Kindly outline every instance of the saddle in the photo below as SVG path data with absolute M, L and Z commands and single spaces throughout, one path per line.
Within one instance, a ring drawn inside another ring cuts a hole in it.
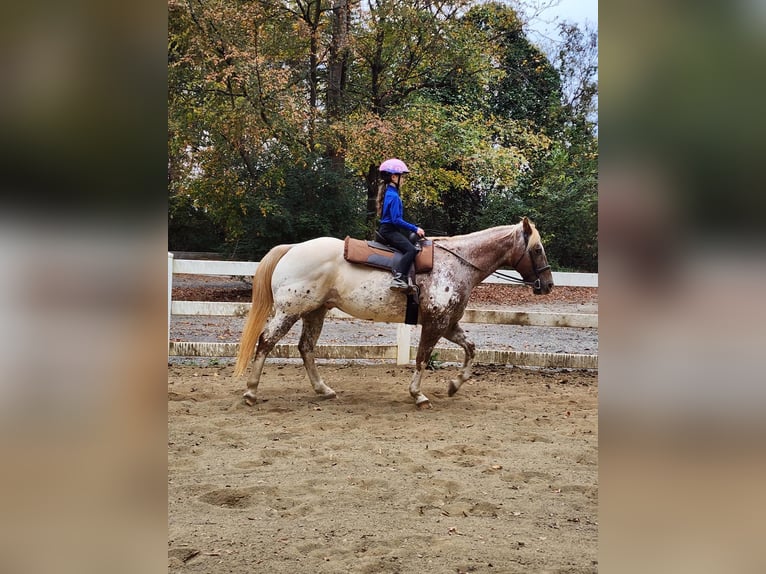
M 344 243 L 344 258 L 350 262 L 390 271 L 397 265 L 403 254 L 385 243 L 383 238 L 376 230 L 376 236 L 380 241 L 368 241 L 356 239 L 346 236 Z M 404 323 L 411 325 L 416 325 L 418 321 L 419 307 L 419 289 L 415 283 L 415 273 L 429 273 L 433 267 L 433 242 L 428 239 L 415 243 L 417 254 L 409 273 L 410 283 L 413 287 L 407 294 Z
M 369 241 L 351 238 L 347 236 L 344 241 L 344 257 L 347 261 L 381 269 L 390 270 L 397 265 L 402 256 L 400 252 L 380 241 Z M 414 273 L 429 273 L 433 268 L 433 241 L 424 239 L 420 244 L 421 248 L 417 253 L 414 264 Z M 376 238 L 382 239 L 376 232 Z

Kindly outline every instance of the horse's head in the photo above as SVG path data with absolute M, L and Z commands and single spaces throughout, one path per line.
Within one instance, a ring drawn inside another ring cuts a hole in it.
M 521 222 L 521 229 L 523 237 L 523 245 L 521 255 L 517 256 L 513 265 L 514 269 L 521 275 L 525 283 L 531 285 L 536 295 L 547 294 L 553 289 L 554 285 L 552 274 L 538 231 L 528 218 L 524 217 Z

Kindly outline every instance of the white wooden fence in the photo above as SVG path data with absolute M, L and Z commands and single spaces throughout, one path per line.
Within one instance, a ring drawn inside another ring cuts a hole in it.
M 247 316 L 251 303 L 190 301 L 172 301 L 173 274 L 191 274 L 237 276 L 253 276 L 259 262 L 195 260 L 174 259 L 173 254 L 168 252 L 168 331 L 170 331 L 171 315 Z M 534 312 L 519 312 L 468 308 L 460 322 L 538 326 L 586 328 L 598 328 L 598 314 Z M 397 323 L 397 345 L 317 345 L 315 353 L 318 358 L 343 359 L 396 359 L 397 364 L 407 364 L 415 356 L 416 348 L 410 345 L 412 326 Z M 598 355 L 558 353 L 521 352 L 502 350 L 477 350 L 476 361 L 480 363 L 512 364 L 522 366 L 597 369 Z M 169 341 L 169 356 L 214 357 L 232 357 L 237 355 L 238 343 L 180 342 Z M 559 286 L 598 287 L 598 274 L 553 272 L 554 283 Z M 436 347 L 440 360 L 448 362 L 463 362 L 463 349 Z M 279 344 L 269 356 L 276 358 L 300 358 L 297 345 Z M 337 309 L 332 309 L 327 316 L 331 318 L 354 319 Z M 489 277 L 483 283 L 513 283 L 503 278 Z M 507 275 L 520 277 L 515 271 L 506 271 Z

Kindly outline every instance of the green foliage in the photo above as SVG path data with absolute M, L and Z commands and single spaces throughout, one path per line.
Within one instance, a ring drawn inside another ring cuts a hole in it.
M 593 140 L 593 149 L 581 150 L 556 141 L 550 152 L 543 155 L 514 188 L 492 197 L 479 220 L 483 227 L 518 221 L 521 216 L 527 215 L 538 224 L 549 261 L 555 268 L 566 267 L 596 273 L 598 257 L 597 232 L 597 156 Z
M 358 179 L 336 173 L 325 158 L 316 158 L 310 165 L 293 166 L 282 163 L 264 176 L 258 195 L 251 194 L 242 223 L 243 231 L 237 243 L 237 251 L 257 260 L 275 245 L 283 243 L 294 243 L 321 236 L 344 237 L 348 235 L 359 237 L 362 233 L 364 191 Z
M 530 43 L 524 34 L 522 24 L 513 10 L 501 3 L 490 3 L 481 5 L 471 10 L 466 17 L 467 22 L 482 32 L 485 42 L 489 42 L 487 49 L 495 61 L 496 75 L 488 84 L 486 90 L 488 94 L 485 104 L 489 112 L 495 116 L 533 123 L 537 130 L 545 131 L 554 120 L 561 103 L 561 80 L 558 73 L 542 52 Z
M 192 198 L 187 195 L 178 195 L 170 198 L 168 210 L 168 234 L 169 240 L 168 251 L 219 251 L 224 243 L 224 236 L 221 230 L 203 209 L 196 207 Z

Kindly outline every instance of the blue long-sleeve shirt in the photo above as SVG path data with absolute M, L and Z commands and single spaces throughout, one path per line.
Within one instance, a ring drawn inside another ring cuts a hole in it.
M 417 232 L 418 227 L 408 222 L 403 219 L 403 205 L 395 185 L 389 184 L 386 189 L 382 209 L 380 223 L 382 224 L 386 223 L 396 225 L 394 226 L 405 228 L 413 232 Z

